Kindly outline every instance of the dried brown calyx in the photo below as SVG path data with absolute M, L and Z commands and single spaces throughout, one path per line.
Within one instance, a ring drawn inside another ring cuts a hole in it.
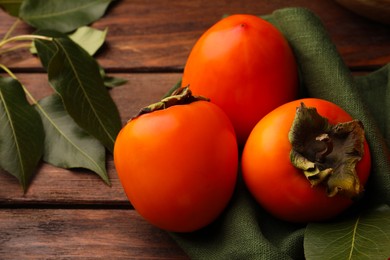
M 290 153 L 290 159 L 294 166 L 302 170 L 304 174 L 312 186 L 320 185 L 325 185 L 327 190 L 328 196 L 332 197 L 339 193 L 351 198 L 358 197 L 363 190 L 356 172 L 356 165 L 361 159 L 364 154 L 364 131 L 363 124 L 358 120 L 354 120 L 347 122 L 334 125 L 330 124 L 327 119 L 318 114 L 316 108 L 312 107 L 307 107 L 301 102 L 301 106 L 297 108 L 296 114 L 291 128 L 289 134 L 289 139 L 292 145 L 292 149 Z
M 133 117 L 132 119 L 136 118 L 143 114 L 150 113 L 154 111 L 161 110 L 165 109 L 172 106 L 179 105 L 189 104 L 196 101 L 209 101 L 209 99 L 202 96 L 194 96 L 188 86 L 185 87 L 176 89 L 170 96 L 164 98 L 160 101 L 147 106 L 141 109 L 138 114 Z

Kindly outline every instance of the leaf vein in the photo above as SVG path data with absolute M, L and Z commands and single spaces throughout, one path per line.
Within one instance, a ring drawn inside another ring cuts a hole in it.
M 86 91 L 85 92 L 85 87 L 81 80 L 73 63 L 71 58 L 66 51 L 66 48 L 57 40 L 55 40 L 57 44 L 61 47 L 71 67 L 72 72 L 77 82 L 81 89 L 84 94 L 84 96 L 90 106 L 95 118 L 98 120 L 99 124 L 102 128 L 107 136 L 109 137 L 112 142 L 114 142 L 114 139 L 106 128 L 104 124 L 101 120 L 97 111 L 93 103 L 90 99 Z
M 359 222 L 360 218 L 361 217 L 358 217 L 354 226 L 353 231 L 351 244 L 351 248 L 348 259 L 350 260 L 352 259 L 353 251 L 356 250 L 355 245 L 355 239 L 356 235 Z
M 64 132 L 59 129 L 55 123 L 38 102 L 37 104 L 36 104 L 38 108 L 50 123 L 60 134 L 66 140 L 77 150 L 96 166 L 98 168 L 104 170 L 94 161 L 92 157 L 91 157 L 86 153 L 77 145 L 70 139 L 68 137 Z
M 25 176 L 25 171 L 24 166 L 22 160 L 22 156 L 20 146 L 18 141 L 14 124 L 11 122 L 13 122 L 11 114 L 8 108 L 3 94 L 1 90 L 0 91 L 0 96 L 1 100 L 4 105 L 4 110 L 5 108 L 6 113 L 5 113 L 8 119 L 10 127 L 12 132 L 12 136 L 14 141 L 17 152 L 17 157 L 21 168 L 21 172 L 23 177 Z M 21 178 L 22 180 L 25 178 Z

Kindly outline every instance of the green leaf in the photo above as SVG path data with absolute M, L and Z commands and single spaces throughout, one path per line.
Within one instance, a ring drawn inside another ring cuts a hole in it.
M 38 29 L 50 29 L 66 33 L 74 30 L 82 26 L 89 24 L 103 16 L 108 6 L 112 0 L 90 0 L 86 1 L 70 0 L 25 0 L 20 7 L 20 17 L 29 24 Z
M 41 119 L 37 111 L 28 103 L 22 86 L 17 80 L 10 78 L 0 78 L 0 167 L 18 179 L 25 191 L 26 191 L 29 183 L 35 171 L 36 167 L 42 156 L 43 152 L 44 133 Z
M 55 43 L 49 43 L 44 41 L 38 40 L 34 40 L 33 42 L 32 51 L 30 48 L 30 51 L 34 53 L 35 50 L 39 57 L 42 65 L 46 70 L 47 72 L 49 64 L 49 63 L 53 56 L 57 53 L 58 49 Z M 59 32 L 48 30 L 45 30 L 41 31 L 37 31 L 36 34 L 46 36 L 59 38 L 62 37 L 68 37 L 64 34 Z
M 8 13 L 12 15 L 13 16 L 18 17 L 19 13 L 19 11 L 21 4 L 24 1 L 22 0 L 0 0 L 0 7 Z
M 83 168 L 88 169 L 96 173 L 109 185 L 109 180 L 105 166 L 105 151 L 104 147 L 98 140 L 91 136 L 78 126 L 65 110 L 61 99 L 56 93 L 39 101 L 37 108 L 41 116 L 45 132 L 45 146 L 43 158 L 46 162 L 61 168 Z
M 309 224 L 306 229 L 304 239 L 304 245 L 305 255 L 307 260 L 346 259 L 388 259 L 390 256 L 390 209 L 387 205 L 379 208 L 368 211 L 348 220 L 338 222 L 318 223 Z
M 71 39 L 90 54 L 92 57 L 96 53 L 99 48 L 104 44 L 105 38 L 108 30 L 107 28 L 103 31 L 86 26 L 78 28 L 74 33 L 68 35 L 70 39 Z M 58 33 L 51 31 L 37 31 L 36 34 L 48 36 L 53 37 L 65 37 L 65 33 L 60 35 Z M 37 54 L 36 46 L 34 41 L 31 46 L 30 51 L 33 54 Z
M 107 28 L 103 31 L 86 26 L 85 26 L 78 28 L 75 32 L 69 35 L 70 38 L 85 50 L 92 56 L 96 53 L 96 52 L 103 44 L 105 40 L 108 29 Z
M 122 78 L 118 77 L 114 77 L 106 75 L 106 73 L 103 67 L 99 66 L 99 69 L 101 77 L 103 78 L 104 84 L 107 88 L 113 88 L 124 84 L 129 80 Z
M 117 77 L 108 76 L 104 76 L 103 81 L 104 79 L 104 85 L 108 88 L 112 88 L 120 86 L 126 83 L 128 80 L 123 78 Z
M 171 96 L 173 92 L 174 92 L 181 87 L 182 81 L 181 77 L 179 80 L 179 81 L 166 92 L 163 97 L 164 98 Z
M 54 55 L 57 51 L 57 48 L 55 44 L 46 44 L 41 41 L 37 40 L 33 42 L 33 47 L 29 50 L 33 53 L 37 53 L 40 59 L 42 64 L 47 70 L 49 62 Z M 108 88 L 112 88 L 123 85 L 127 82 L 127 79 L 116 77 L 108 76 L 105 71 L 103 67 L 99 66 L 99 71 L 102 78 L 104 82 L 104 85 Z M 44 30 L 42 31 L 37 31 L 36 34 L 46 36 L 60 38 L 67 38 L 68 36 L 64 34 L 54 31 Z M 88 52 L 85 47 L 83 49 Z M 75 42 L 76 44 L 80 45 L 79 43 Z M 38 47 L 40 51 L 37 51 Z
M 41 41 L 37 46 L 38 52 L 47 50 L 52 51 L 54 47 L 39 48 L 39 44 L 49 45 L 56 44 L 57 51 L 50 61 L 48 67 L 48 75 L 50 83 L 61 97 L 65 107 L 69 114 L 76 122 L 80 126 L 90 134 L 99 140 L 106 148 L 112 152 L 115 139 L 121 127 L 121 122 L 118 111 L 116 106 L 104 85 L 104 83 L 99 71 L 99 67 L 96 61 L 84 50 L 68 38 L 57 38 L 50 42 L 45 42 Z

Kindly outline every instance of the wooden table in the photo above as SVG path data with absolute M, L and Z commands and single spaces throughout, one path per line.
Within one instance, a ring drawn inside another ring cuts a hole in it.
M 138 0 L 126 0 L 113 3 L 105 16 L 92 26 L 100 29 L 109 28 L 106 44 L 97 56 L 98 61 L 111 75 L 129 79 L 125 85 L 114 89 L 110 92 L 119 108 L 123 123 L 138 111 L 141 107 L 159 99 L 165 92 L 179 80 L 188 54 L 198 37 L 224 14 L 240 13 L 267 14 L 278 8 L 293 6 L 307 7 L 319 15 L 345 61 L 354 73 L 366 73 L 390 62 L 390 27 L 356 15 L 331 1 L 315 0 L 256 1 L 249 0 L 237 1 L 205 1 L 201 0 L 179 1 L 157 0 L 152 1 Z M 65 259 L 80 258 L 123 259 L 144 258 L 173 259 L 188 259 L 185 254 L 166 233 L 145 222 L 130 205 L 119 182 L 111 156 L 107 161 L 108 172 L 112 183 L 111 187 L 107 186 L 94 174 L 84 171 L 73 171 L 61 169 L 42 163 L 27 193 L 23 193 L 16 179 L 4 172 L 0 172 L 0 259 Z M 52 92 L 47 82 L 47 76 L 37 59 L 26 50 L 0 56 L 1 63 L 6 64 L 28 88 L 38 100 Z M 0 38 L 15 20 L 0 10 Z M 20 34 L 33 32 L 31 28 L 25 24 L 20 24 L 15 33 Z

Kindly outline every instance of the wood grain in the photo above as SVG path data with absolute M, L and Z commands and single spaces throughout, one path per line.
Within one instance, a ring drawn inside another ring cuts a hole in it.
M 152 226 L 146 222 L 133 210 L 96 210 L 38 209 L 0 209 L 0 260 L 29 259 L 189 259 L 182 250 L 175 244 L 167 233 Z
M 128 78 L 126 85 L 111 90 L 110 93 L 118 106 L 123 124 L 142 107 L 156 101 L 174 84 L 179 80 L 188 54 L 199 36 L 225 14 L 248 13 L 259 15 L 268 14 L 277 9 L 288 7 L 305 7 L 317 13 L 347 65 L 356 73 L 368 72 L 390 62 L 390 27 L 359 16 L 343 8 L 333 1 L 313 0 L 287 0 L 261 1 L 243 0 L 239 1 L 223 0 L 208 1 L 204 0 L 179 1 L 159 0 L 149 1 L 141 0 L 123 0 L 113 2 L 104 18 L 91 25 L 99 29 L 109 28 L 106 42 L 96 56 L 99 63 L 113 76 Z M 43 163 L 39 167 L 28 191 L 24 195 L 16 179 L 0 169 L 0 259 L 188 259 L 184 252 L 177 246 L 167 233 L 156 228 L 144 221 L 130 205 L 119 182 L 111 155 L 107 157 L 107 169 L 112 185 L 107 187 L 96 174 L 83 170 L 65 170 Z M 0 63 L 12 69 L 37 100 L 53 93 L 47 82 L 47 78 L 38 59 L 26 49 L 0 55 Z M 0 10 L 0 39 L 16 19 Z M 33 33 L 34 29 L 24 23 L 20 23 L 14 32 L 14 35 Z
M 125 196 L 114 167 L 112 156 L 109 155 L 107 161 L 107 168 L 111 183 L 111 187 L 107 186 L 96 174 L 87 171 L 79 170 L 67 170 L 58 168 L 44 163 L 38 168 L 35 176 L 26 194 L 24 194 L 16 179 L 10 175 L 0 170 L 0 206 L 28 204 L 41 204 L 45 205 L 60 204 L 72 205 L 81 204 L 112 205 L 130 206 Z M 129 80 L 125 85 L 110 90 L 110 93 L 118 107 L 122 119 L 123 125 L 130 118 L 138 112 L 140 108 L 157 101 L 180 79 L 180 74 L 176 73 L 137 73 L 133 74 L 112 74 Z M 16 74 L 19 79 L 29 90 L 37 100 L 51 94 L 54 91 L 48 86 L 46 74 L 35 73 L 27 74 Z
M 332 1 L 315 0 L 311 1 L 304 0 L 276 1 L 254 1 L 250 0 L 234 1 L 225 0 L 211 1 L 200 0 L 192 1 L 174 1 L 164 0 L 149 2 L 142 0 L 133 0 L 131 1 L 118 1 L 110 7 L 106 16 L 93 24 L 94 27 L 100 29 L 109 28 L 106 44 L 97 56 L 101 65 L 110 70 L 121 71 L 181 71 L 192 46 L 201 34 L 225 14 L 246 13 L 261 15 L 270 13 L 276 9 L 288 7 L 305 7 L 316 13 L 321 19 L 345 61 L 351 68 L 375 68 L 384 64 L 390 62 L 390 28 L 385 25 L 360 17 Z M 25 51 L 2 56 L 5 64 L 12 68 L 27 69 L 36 69 L 41 68 L 38 60 Z M 0 37 L 8 29 L 15 19 L 0 10 Z M 30 33 L 34 30 L 22 23 L 14 33 Z

